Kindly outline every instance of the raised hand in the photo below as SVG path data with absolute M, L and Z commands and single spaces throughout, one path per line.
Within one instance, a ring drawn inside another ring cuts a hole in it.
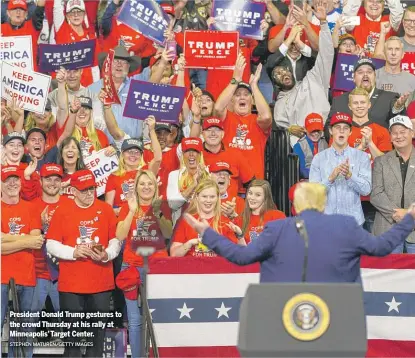
M 327 17 L 327 11 L 325 6 L 324 5 L 322 0 L 320 0 L 316 2 L 315 6 L 315 10 L 312 10 L 314 14 L 319 21 L 325 21 Z
M 391 25 L 389 21 L 384 21 L 386 22 L 381 22 L 381 33 L 385 35 L 389 33 L 391 30 Z
M 130 212 L 134 214 L 135 214 L 138 208 L 138 206 L 136 198 L 134 194 L 135 193 L 129 192 L 128 201 L 127 201 L 129 209 Z
M 26 180 L 30 180 L 31 175 L 36 171 L 37 167 L 38 161 L 36 157 L 33 157 L 32 160 L 25 169 L 24 172 L 24 176 Z
M 155 130 L 156 120 L 154 116 L 152 115 L 150 115 L 145 121 L 146 125 L 147 124 L 149 132 L 153 131 Z
M 152 205 L 153 209 L 153 212 L 156 217 L 160 217 L 162 201 L 163 200 L 163 196 L 161 194 L 158 199 L 154 200 Z
M 18 101 L 17 98 L 13 97 L 10 105 L 11 117 L 15 121 L 22 116 L 24 116 L 24 105 L 23 101 Z
M 404 106 L 406 102 L 410 95 L 410 92 L 405 92 L 407 93 L 402 94 L 395 103 L 394 107 L 396 108 L 394 109 L 403 109 Z
M 70 104 L 70 109 L 71 109 L 73 113 L 77 113 L 81 107 L 81 103 L 78 97 L 74 96 L 73 99 Z
M 242 53 L 240 52 L 238 55 L 237 61 L 236 62 L 234 71 L 233 76 L 238 82 L 242 81 L 244 70 L 246 66 L 246 60 Z
M 251 87 L 257 85 L 261 75 L 262 68 L 262 64 L 260 63 L 257 67 L 255 73 L 256 74 L 251 74 L 250 78 L 249 83 Z
M 66 83 L 67 77 L 67 72 L 65 68 L 61 67 L 56 73 L 56 79 L 60 84 L 62 83 Z

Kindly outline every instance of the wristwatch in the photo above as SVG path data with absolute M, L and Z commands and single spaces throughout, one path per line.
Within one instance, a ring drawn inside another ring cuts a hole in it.
M 230 83 L 233 85 L 237 85 L 241 82 L 239 81 L 238 81 L 234 78 L 233 77 Z

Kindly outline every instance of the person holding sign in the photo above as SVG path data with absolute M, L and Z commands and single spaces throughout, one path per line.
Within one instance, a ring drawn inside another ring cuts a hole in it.
M 37 69 L 38 39 L 43 26 L 45 4 L 46 0 L 38 0 L 37 5 L 31 19 L 27 20 L 28 8 L 26 0 L 11 0 L 8 2 L 7 13 L 8 21 L 1 24 L 1 35 L 5 37 L 23 36 L 26 35 L 31 37 L 32 41 L 33 65 L 35 72 Z M 10 46 L 13 46 L 10 41 Z
M 134 182 L 138 170 L 149 169 L 155 176 L 158 173 L 162 159 L 162 153 L 160 145 L 157 139 L 157 135 L 155 131 L 155 127 L 156 121 L 154 116 L 149 116 L 145 122 L 149 129 L 149 133 L 151 140 L 151 145 L 154 155 L 151 161 L 147 164 L 145 163 L 143 154 L 144 148 L 143 141 L 138 138 L 133 138 L 125 139 L 121 147 L 121 154 L 119 160 L 119 165 L 118 170 L 110 175 L 107 182 L 105 192 L 105 201 L 113 207 L 116 214 L 120 212 L 121 206 L 127 202 L 127 196 Z
M 214 108 L 215 116 L 223 121 L 224 133 L 223 143 L 229 148 L 236 148 L 251 166 L 253 175 L 257 178 L 264 178 L 264 164 L 265 146 L 271 130 L 272 120 L 272 114 L 269 106 L 267 102 L 259 89 L 258 84 L 262 68 L 262 64 L 258 65 L 255 74 L 251 76 L 249 84 L 242 82 L 242 77 L 246 62 L 245 58 L 240 54 L 237 60 L 232 80 L 217 99 Z M 251 114 L 254 101 L 259 114 Z M 231 103 L 233 106 L 233 112 L 227 109 Z
M 116 233 L 119 240 L 127 240 L 124 249 L 122 271 L 126 270 L 130 267 L 135 267 L 140 274 L 144 263 L 142 257 L 136 254 L 135 250 L 138 242 L 145 243 L 146 240 L 158 240 L 161 238 L 170 238 L 172 234 L 172 224 L 168 208 L 162 204 L 162 197 L 158 195 L 158 186 L 156 178 L 152 171 L 148 170 L 140 170 L 136 178 L 133 190 L 130 191 L 128 197 L 128 205 L 123 206 L 119 216 L 119 220 Z M 141 315 L 140 310 L 137 304 L 137 296 L 131 298 L 131 292 L 125 293 L 128 319 L 128 325 L 132 358 L 140 358 L 140 341 Z M 166 249 L 162 249 L 155 252 L 152 257 L 168 257 Z
M 183 154 L 181 160 L 180 169 L 173 171 L 169 174 L 167 188 L 167 197 L 169 205 L 172 210 L 173 223 L 175 224 L 181 214 L 182 208 L 193 196 L 196 188 L 200 181 L 209 177 L 209 173 L 205 168 L 202 151 L 203 150 L 201 138 L 190 137 L 182 139 L 182 150 Z
M 230 221 L 226 217 L 221 214 L 221 204 L 219 188 L 215 181 L 208 179 L 200 182 L 196 188 L 194 197 L 189 206 L 187 213 L 198 219 L 206 221 L 215 231 L 219 232 L 225 237 L 234 243 L 238 242 L 233 231 L 228 225 Z M 201 238 L 198 234 L 185 220 L 181 219 L 176 226 L 174 233 L 170 252 L 171 256 L 176 257 L 190 256 L 197 257 L 216 257 L 217 255 L 200 242 Z
M 85 4 L 83 0 L 69 0 L 66 4 L 66 17 L 64 14 L 63 1 L 54 0 L 53 11 L 54 15 L 53 20 L 55 31 L 55 38 L 56 44 L 67 44 L 75 42 L 79 42 L 85 40 L 94 40 L 96 37 L 93 26 L 89 26 L 87 20 Z M 85 68 L 82 72 L 82 76 L 81 81 L 82 85 L 87 86 L 97 81 L 100 77 L 99 69 L 96 64 L 93 68 Z

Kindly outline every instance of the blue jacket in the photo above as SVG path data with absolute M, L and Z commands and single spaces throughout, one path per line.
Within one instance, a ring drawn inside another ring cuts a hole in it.
M 406 215 L 404 219 L 382 235 L 375 237 L 358 225 L 353 217 L 342 215 L 329 215 L 309 210 L 302 212 L 299 216 L 303 221 L 309 237 L 309 248 L 307 282 L 355 282 L 360 280 L 360 255 L 383 256 L 388 254 L 410 234 L 414 227 L 414 218 L 410 215 Z M 239 265 L 247 265 L 256 262 L 261 262 L 260 282 L 300 282 L 303 268 L 304 248 L 304 241 L 297 232 L 294 218 L 289 218 L 282 220 L 278 220 L 267 223 L 259 238 L 245 246 L 241 246 L 233 243 L 210 228 L 204 233 L 202 242 L 218 254 Z

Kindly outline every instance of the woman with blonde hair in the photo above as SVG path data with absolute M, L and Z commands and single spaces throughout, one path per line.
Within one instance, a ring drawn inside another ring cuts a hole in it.
M 202 142 L 200 138 L 192 137 L 184 138 L 181 143 L 183 154 L 181 160 L 180 169 L 173 171 L 169 174 L 167 186 L 167 197 L 169 205 L 172 210 L 173 223 L 175 224 L 180 216 L 184 205 L 191 200 L 198 184 L 203 180 L 209 178 L 209 173 L 205 168 L 202 151 Z
M 262 231 L 266 223 L 273 220 L 283 219 L 287 216 L 281 211 L 277 210 L 276 206 L 273 200 L 271 189 L 269 182 L 265 180 L 254 180 L 248 187 L 244 210 L 241 216 L 240 216 L 235 219 L 235 223 L 229 223 L 229 227 L 234 231 L 241 245 L 247 245 L 252 241 L 256 240 Z
M 172 231 L 172 224 L 169 216 L 169 210 L 165 210 L 166 206 L 162 204 L 161 197 L 158 196 L 158 184 L 154 173 L 150 170 L 140 170 L 135 180 L 135 185 L 128 198 L 128 205 L 124 205 L 121 210 L 117 227 L 116 235 L 119 240 L 126 240 L 124 249 L 122 269 L 120 275 L 124 275 L 122 271 L 135 269 L 141 274 L 143 263 L 143 258 L 136 253 L 136 246 L 139 241 L 148 239 L 162 242 L 167 238 L 171 237 Z M 136 296 L 132 298 L 130 292 L 125 292 L 128 320 L 128 325 L 132 357 L 136 358 L 140 357 L 140 340 L 141 314 L 138 306 Z M 153 257 L 167 257 L 168 255 L 166 248 L 162 248 L 153 254 Z
M 119 166 L 118 170 L 109 176 L 106 186 L 105 193 L 105 201 L 113 207 L 117 215 L 121 207 L 127 200 L 127 194 L 130 190 L 136 176 L 138 170 L 149 169 L 156 177 L 159 170 L 162 158 L 162 151 L 155 130 L 156 120 L 154 116 L 150 116 L 144 121 L 148 127 L 149 134 L 151 141 L 151 145 L 154 156 L 148 165 L 144 162 L 143 152 L 144 148 L 142 140 L 138 138 L 130 138 L 123 141 L 121 148 L 121 154 L 119 158 Z
M 195 189 L 194 196 L 187 211 L 191 215 L 198 219 L 206 221 L 212 228 L 233 242 L 237 242 L 235 235 L 228 225 L 229 221 L 225 216 L 221 215 L 221 204 L 219 188 L 215 181 L 207 179 L 200 182 Z M 183 256 L 212 257 L 217 256 L 213 252 L 206 247 L 200 242 L 200 238 L 195 230 L 184 220 L 180 220 L 175 228 L 170 251 L 171 256 L 179 257 Z

